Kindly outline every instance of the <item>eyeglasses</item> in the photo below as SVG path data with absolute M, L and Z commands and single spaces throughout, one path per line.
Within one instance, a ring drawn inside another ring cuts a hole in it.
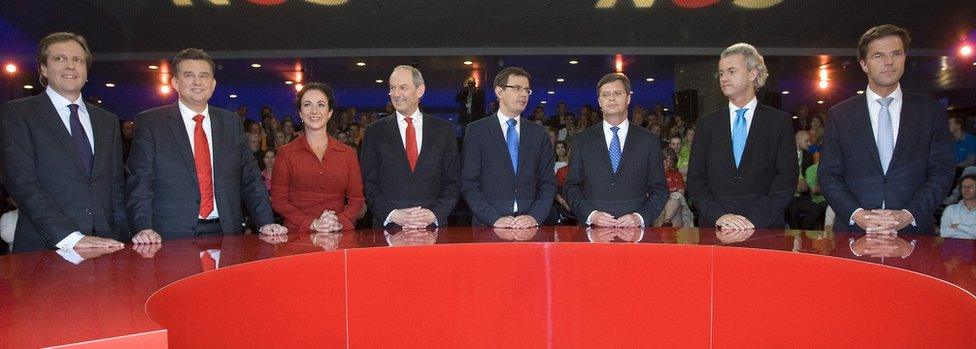
M 501 85 L 501 87 L 506 88 L 510 88 L 515 89 L 517 93 L 525 93 L 529 95 L 531 95 L 533 91 L 529 88 L 516 85 Z
M 976 184 L 972 184 L 974 185 L 961 185 L 960 188 L 963 189 L 976 190 Z
M 611 97 L 611 96 L 615 98 L 619 98 L 628 93 L 626 92 L 621 90 L 617 90 L 615 91 L 605 91 L 600 93 L 599 96 L 601 98 L 607 99 Z
M 876 60 L 880 60 L 886 56 L 888 56 L 894 58 L 899 58 L 903 56 L 904 56 L 904 52 L 900 50 L 896 50 L 887 53 L 879 52 L 875 53 L 870 56 L 871 59 Z

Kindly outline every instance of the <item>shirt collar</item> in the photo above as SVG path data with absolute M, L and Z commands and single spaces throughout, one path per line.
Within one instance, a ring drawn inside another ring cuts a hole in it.
M 508 116 L 504 114 L 499 110 L 497 113 L 497 116 L 499 121 L 503 126 L 507 126 L 507 122 L 511 117 Z M 520 115 L 516 115 L 514 118 L 517 122 L 516 126 L 521 121 L 520 119 Z
M 747 103 L 743 108 L 747 108 L 748 110 L 746 111 L 755 111 L 755 110 L 758 105 L 758 101 L 757 97 L 755 97 Z M 734 105 L 730 100 L 729 103 L 729 107 L 730 111 L 734 113 L 737 109 L 741 109 L 739 107 Z
M 630 121 L 629 123 L 629 121 L 625 119 L 621 124 L 616 127 L 619 127 L 618 134 L 625 133 L 629 128 Z M 612 132 L 611 127 L 613 127 L 613 125 L 609 124 L 610 123 L 603 119 L 602 123 L 604 132 L 607 133 Z
M 883 98 L 872 90 L 869 85 L 865 90 L 865 93 L 869 104 L 877 104 L 877 100 Z M 896 88 L 889 96 L 893 98 L 893 103 L 902 101 L 903 93 L 900 87 L 900 82 Z
M 412 118 L 412 121 L 417 122 L 422 121 L 422 114 L 418 108 L 410 117 Z M 405 120 L 406 116 L 398 111 L 395 111 L 396 115 L 399 121 L 407 122 Z
M 45 90 L 49 98 L 56 109 L 60 110 L 63 108 L 67 108 L 67 106 L 71 104 L 75 104 L 79 105 L 79 111 L 87 114 L 87 109 L 82 97 L 80 93 L 78 99 L 74 101 L 69 100 L 55 91 L 49 85 Z
M 192 121 L 193 117 L 197 115 L 198 113 L 192 110 L 187 106 L 180 101 L 178 101 L 178 104 L 181 115 L 184 119 Z M 204 115 L 205 119 L 209 118 L 209 105 L 207 105 L 204 110 L 200 114 Z

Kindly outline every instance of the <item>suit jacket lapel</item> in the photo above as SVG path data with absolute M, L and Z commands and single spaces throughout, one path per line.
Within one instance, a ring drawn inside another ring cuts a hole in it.
M 400 165 L 404 172 L 409 174 L 411 173 L 408 161 L 406 157 L 406 152 L 403 139 L 400 133 L 398 123 L 398 116 L 394 114 L 387 117 L 388 125 L 384 125 L 384 133 L 386 133 L 386 139 L 391 143 L 390 148 L 396 150 L 392 156 Z
M 601 120 L 599 124 L 593 127 L 593 131 L 598 137 L 598 143 L 602 147 L 596 151 L 599 151 L 595 157 L 599 159 L 605 169 L 610 176 L 615 176 L 612 167 L 609 157 L 609 145 L 606 139 L 606 134 Z
M 75 154 L 75 156 L 69 156 L 74 160 L 72 161 L 82 173 L 86 173 L 80 158 L 77 154 L 77 150 L 73 146 L 70 135 L 53 104 L 46 94 L 40 94 L 37 98 L 36 113 L 45 123 L 50 131 L 55 132 L 55 137 L 63 147 L 63 151 L 69 154 Z
M 222 147 L 217 146 L 220 145 L 227 144 L 227 139 L 225 129 L 223 124 L 221 121 L 223 120 L 215 109 L 208 106 L 211 122 L 211 139 L 213 144 L 209 146 L 213 149 L 212 153 L 211 164 L 212 174 L 214 178 L 219 178 L 219 172 L 222 167 L 217 163 L 226 158 L 229 160 L 230 158 L 225 156 L 222 152 Z M 214 181 L 215 193 L 219 192 L 216 188 L 217 183 Z M 237 158 L 238 164 L 241 158 Z
M 111 167 L 113 154 L 112 153 L 113 137 L 112 132 L 114 128 L 112 124 L 112 118 L 101 114 L 98 109 L 94 109 L 91 105 L 88 105 L 89 116 L 93 130 L 94 150 L 92 173 L 91 178 L 95 178 L 101 169 L 107 169 L 116 170 Z M 98 163 L 104 159 L 107 160 L 109 165 L 108 167 L 98 166 Z
M 612 174 L 614 177 L 618 174 L 622 172 L 627 163 L 633 162 L 634 160 L 629 159 L 629 157 L 632 157 L 635 152 L 633 149 L 638 141 L 634 139 L 638 137 L 634 131 L 635 126 L 629 125 L 626 137 L 623 143 L 620 164 L 619 164 L 617 172 Z M 609 150 L 607 159 L 609 160 Z M 625 120 L 624 122 L 630 122 Z
M 421 147 L 420 147 L 416 166 L 414 172 L 419 172 L 426 159 L 430 157 L 430 156 L 425 155 L 431 152 L 431 148 L 434 142 L 433 138 L 432 122 L 429 121 L 433 116 L 426 114 L 422 114 L 423 123 L 422 127 L 422 131 Z M 404 156 L 405 158 L 405 151 Z
M 911 102 L 907 94 L 903 94 L 902 107 L 900 113 L 899 129 L 891 163 L 889 165 L 889 171 L 895 162 L 901 153 L 915 144 L 918 134 L 915 130 L 919 130 L 917 105 Z
M 506 160 L 503 161 L 510 170 L 513 175 L 517 174 L 512 166 L 508 148 L 507 140 L 504 133 L 501 130 L 501 126 L 493 122 L 489 124 L 489 129 L 490 147 L 494 148 L 494 153 L 500 155 L 500 158 Z M 524 132 L 519 134 L 519 163 L 522 159 L 522 148 Z M 497 120 L 497 114 L 492 114 L 493 120 Z
M 880 172 L 882 169 L 878 150 L 867 104 L 867 97 L 863 95 L 855 107 L 857 112 L 851 120 L 854 131 L 854 136 L 861 139 L 873 160 L 874 165 Z
M 726 106 L 722 110 L 719 122 L 720 127 L 716 139 L 718 145 L 717 149 L 722 152 L 726 153 L 727 160 L 731 167 L 730 168 L 737 171 L 734 156 L 731 133 L 732 131 L 732 127 L 729 120 L 730 112 L 726 102 Z
M 756 109 L 753 114 L 752 121 L 747 134 L 747 139 L 740 163 L 739 169 L 740 168 L 744 167 L 747 162 L 747 160 L 751 158 L 750 153 L 756 142 L 756 138 L 761 134 L 762 130 L 766 123 L 766 118 L 761 116 L 762 105 L 757 103 Z
M 177 147 L 177 151 L 181 154 L 184 160 L 184 164 L 191 172 L 195 178 L 196 172 L 195 163 L 185 124 L 182 118 L 178 105 L 174 103 L 168 109 L 166 117 L 168 118 L 167 123 L 172 131 L 172 135 L 175 139 Z

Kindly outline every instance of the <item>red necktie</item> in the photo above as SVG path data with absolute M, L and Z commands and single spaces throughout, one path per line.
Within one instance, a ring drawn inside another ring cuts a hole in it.
M 215 259 L 211 255 L 208 251 L 202 251 L 201 254 L 201 264 L 203 272 L 214 270 L 217 268 L 217 263 Z
M 405 146 L 406 154 L 409 164 L 411 171 L 414 171 L 418 157 L 418 153 L 416 137 L 416 131 L 412 121 L 412 117 L 404 117 L 407 124 L 406 131 L 405 142 L 406 142 Z
M 201 200 L 200 199 L 199 216 L 206 220 L 214 208 L 214 195 L 211 160 L 208 141 L 202 123 L 204 116 L 199 114 L 192 118 L 196 123 L 194 134 L 194 157 Z

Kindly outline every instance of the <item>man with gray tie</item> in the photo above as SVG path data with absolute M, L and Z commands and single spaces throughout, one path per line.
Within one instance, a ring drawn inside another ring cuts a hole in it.
M 834 229 L 890 234 L 901 230 L 934 235 L 934 213 L 949 190 L 954 178 L 954 149 L 948 132 L 946 112 L 940 103 L 930 98 L 902 91 L 899 82 L 904 70 L 910 38 L 908 30 L 892 25 L 881 25 L 870 29 L 861 36 L 858 45 L 858 60 L 868 79 L 868 87 L 863 95 L 853 97 L 830 109 L 825 127 L 822 155 L 818 171 L 821 190 L 836 214 Z
M 72 33 L 61 32 L 48 35 L 39 42 L 37 57 L 41 82 L 48 85 L 44 93 L 4 103 L 0 108 L 0 126 L 2 130 L 0 158 L 7 187 L 20 209 L 13 247 L 13 252 L 23 252 L 56 249 L 69 260 L 80 260 L 73 250 L 86 248 L 119 249 L 128 238 L 128 227 L 125 217 L 124 186 L 120 124 L 116 116 L 96 106 L 83 101 L 81 90 L 86 81 L 92 58 L 87 42 L 82 36 Z M 83 251 L 81 255 L 92 255 L 91 251 Z

